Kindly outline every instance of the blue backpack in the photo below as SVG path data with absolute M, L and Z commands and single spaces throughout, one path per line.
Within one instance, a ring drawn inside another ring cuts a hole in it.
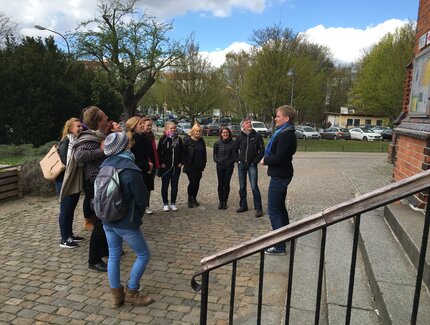
M 94 182 L 94 197 L 92 200 L 92 205 L 95 215 L 102 221 L 112 222 L 120 220 L 123 218 L 128 207 L 121 190 L 119 175 L 122 169 L 117 169 L 111 166 L 106 166 L 101 168 Z

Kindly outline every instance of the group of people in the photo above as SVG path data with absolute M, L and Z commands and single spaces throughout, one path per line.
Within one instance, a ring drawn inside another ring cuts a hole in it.
M 101 109 L 95 106 L 84 108 L 81 119 L 73 118 L 66 121 L 58 148 L 62 160 L 66 167 L 65 172 L 57 178 L 55 183 L 60 202 L 59 224 L 61 237 L 60 247 L 75 248 L 83 237 L 76 236 L 72 232 L 74 213 L 82 190 L 85 194 L 83 202 L 84 227 L 91 231 L 88 260 L 89 269 L 108 273 L 114 307 L 120 306 L 125 302 L 144 306 L 152 303 L 153 299 L 139 291 L 141 278 L 149 261 L 150 253 L 141 228 L 143 214 L 153 214 L 149 202 L 156 175 L 161 178 L 161 194 L 163 202 L 163 211 L 178 211 L 176 203 L 181 170 L 188 176 L 188 207 L 192 208 L 200 205 L 197 199 L 201 179 L 207 163 L 206 145 L 202 135 L 202 127 L 196 122 L 184 139 L 179 136 L 174 122 L 166 122 L 164 133 L 156 144 L 151 118 L 136 116 L 126 121 L 124 131 L 118 123 L 111 121 Z M 285 105 L 276 110 L 276 131 L 265 149 L 263 138 L 252 127 L 250 119 L 246 118 L 242 121 L 242 133 L 234 140 L 228 127 L 221 128 L 219 140 L 214 144 L 213 155 L 217 170 L 219 209 L 227 209 L 232 173 L 237 162 L 240 188 L 240 201 L 237 213 L 248 211 L 247 196 L 247 175 L 251 186 L 254 201 L 255 217 L 261 217 L 263 213 L 260 191 L 258 185 L 258 164 L 267 165 L 270 179 L 267 209 L 273 230 L 289 224 L 288 214 L 285 203 L 288 186 L 293 176 L 292 159 L 297 147 L 294 125 L 295 112 L 292 107 Z M 127 208 L 122 219 L 114 222 L 100 221 L 94 214 L 91 204 L 94 193 L 94 183 L 100 168 L 110 165 L 120 171 L 119 178 Z M 131 270 L 127 284 L 123 286 L 120 281 L 120 263 L 123 240 L 127 243 L 137 256 Z M 285 255 L 285 242 L 265 250 L 267 254 Z M 108 255 L 108 264 L 102 259 Z

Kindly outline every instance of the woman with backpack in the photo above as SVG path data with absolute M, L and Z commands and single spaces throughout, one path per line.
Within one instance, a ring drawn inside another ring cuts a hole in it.
M 145 212 L 148 200 L 148 193 L 144 184 L 143 177 L 141 171 L 134 162 L 134 155 L 127 149 L 129 142 L 127 135 L 121 132 L 114 132 L 106 137 L 104 144 L 104 152 L 107 157 L 101 166 L 101 171 L 106 167 L 110 166 L 115 168 L 119 175 L 119 180 L 120 188 L 124 202 L 124 213 L 122 217 L 115 221 L 102 220 L 105 231 L 109 249 L 108 265 L 107 269 L 113 300 L 113 307 L 118 307 L 126 303 L 143 306 L 151 304 L 154 300 L 148 296 L 144 296 L 140 289 L 140 281 L 142 277 L 150 258 L 150 252 L 140 227 L 142 224 L 142 218 Z M 136 255 L 136 259 L 132 267 L 127 284 L 122 286 L 120 278 L 120 265 L 123 241 L 126 242 Z
M 181 168 L 183 163 L 183 141 L 178 135 L 176 128 L 176 124 L 173 122 L 166 122 L 164 134 L 160 139 L 158 143 L 157 150 L 160 162 L 160 167 L 158 176 L 161 177 L 162 184 L 161 191 L 163 202 L 163 211 L 168 212 L 170 208 L 173 211 L 177 211 L 176 202 L 179 180 L 181 172 Z M 169 205 L 168 192 L 169 183 L 171 187 L 170 207 Z
M 79 192 L 64 196 L 60 202 L 60 207 L 59 222 L 61 238 L 60 247 L 65 248 L 74 248 L 78 247 L 77 241 L 82 241 L 84 237 L 74 236 L 72 231 L 74 216 L 74 212 L 79 200 L 80 194 Z M 61 141 L 58 145 L 58 150 L 62 163 L 67 167 L 69 160 L 70 162 L 71 156 L 72 148 L 83 129 L 80 120 L 77 118 L 71 118 L 65 122 L 63 129 Z M 63 172 L 55 179 L 55 186 L 58 197 L 60 195 L 61 189 L 63 182 L 65 172 Z

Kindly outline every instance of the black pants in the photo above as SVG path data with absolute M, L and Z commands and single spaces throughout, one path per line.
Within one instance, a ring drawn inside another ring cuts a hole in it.
M 230 183 L 234 168 L 234 165 L 231 166 L 226 168 L 225 167 L 221 167 L 217 166 L 217 167 L 218 189 L 217 187 L 218 193 L 219 201 L 223 202 L 227 202 L 229 196 L 230 190 Z
M 100 262 L 102 257 L 108 256 L 108 248 L 106 236 L 104 231 L 103 226 L 101 221 L 93 216 L 92 221 L 94 225 L 94 228 L 91 234 L 89 246 L 89 252 L 88 263 L 92 264 L 96 264 Z M 85 199 L 91 200 L 94 196 L 94 182 L 86 182 L 84 190 L 85 192 Z M 91 215 L 94 216 L 94 213 L 91 207 Z
M 202 170 L 198 169 L 191 169 L 187 171 L 187 175 L 189 180 L 189 184 L 187 190 L 189 199 L 195 199 L 197 196 L 199 190 L 200 182 L 200 181 L 202 177 Z

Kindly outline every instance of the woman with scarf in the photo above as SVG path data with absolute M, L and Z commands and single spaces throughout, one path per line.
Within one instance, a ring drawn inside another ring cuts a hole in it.
M 152 131 L 152 120 L 147 117 L 142 118 L 140 123 L 142 123 L 143 131 L 142 135 L 145 140 L 146 144 L 146 148 L 148 152 L 148 160 L 149 170 L 143 174 L 144 181 L 148 191 L 148 204 L 146 210 L 146 214 L 152 214 L 152 210 L 150 208 L 150 204 L 149 200 L 151 191 L 154 190 L 154 182 L 156 171 L 160 166 L 158 154 L 155 139 L 154 133 Z
M 188 195 L 188 207 L 192 208 L 200 205 L 197 200 L 197 196 L 202 175 L 203 172 L 206 166 L 207 158 L 206 147 L 205 142 L 202 137 L 203 131 L 201 126 L 197 123 L 189 130 L 189 136 L 186 136 L 184 140 L 184 173 L 188 174 L 189 184 L 187 189 Z
M 289 224 L 289 217 L 286 205 L 286 199 L 288 186 L 292 179 L 294 171 L 292 161 L 297 148 L 297 140 L 295 134 L 294 120 L 296 115 L 295 111 L 291 106 L 285 105 L 276 109 L 276 115 L 275 119 L 276 125 L 276 130 L 269 142 L 265 151 L 264 157 L 260 162 L 268 167 L 267 175 L 271 177 L 268 190 L 268 213 L 273 231 Z M 285 241 L 265 250 L 265 253 L 271 255 L 285 255 L 286 251 Z
M 72 229 L 73 225 L 74 213 L 76 207 L 79 199 L 80 194 L 79 192 L 63 197 L 60 202 L 60 207 L 59 222 L 61 238 L 60 247 L 67 248 L 74 248 L 78 247 L 77 241 L 83 240 L 83 238 L 78 236 L 74 236 Z M 71 154 L 73 146 L 82 131 L 82 126 L 80 120 L 77 118 L 70 118 L 65 124 L 63 129 L 61 141 L 58 145 L 58 150 L 62 163 L 67 167 L 72 155 Z M 57 195 L 60 196 L 60 194 L 65 172 L 63 172 L 55 179 L 55 184 Z
M 178 135 L 176 128 L 176 124 L 173 122 L 166 122 L 164 134 L 160 139 L 158 143 L 157 150 L 160 162 L 160 168 L 158 174 L 161 178 L 162 183 L 161 192 L 163 203 L 163 211 L 167 212 L 171 209 L 173 211 L 177 211 L 176 202 L 179 179 L 183 162 L 183 141 Z M 171 186 L 171 193 L 170 204 L 169 206 L 168 193 L 169 183 Z
M 220 139 L 214 144 L 213 151 L 213 157 L 216 164 L 217 175 L 218 181 L 218 192 L 219 202 L 218 209 L 227 209 L 227 203 L 229 195 L 230 189 L 230 182 L 233 172 L 234 168 L 234 164 L 237 158 L 237 150 L 235 150 L 235 146 L 230 129 L 226 127 L 222 127 L 220 131 Z

